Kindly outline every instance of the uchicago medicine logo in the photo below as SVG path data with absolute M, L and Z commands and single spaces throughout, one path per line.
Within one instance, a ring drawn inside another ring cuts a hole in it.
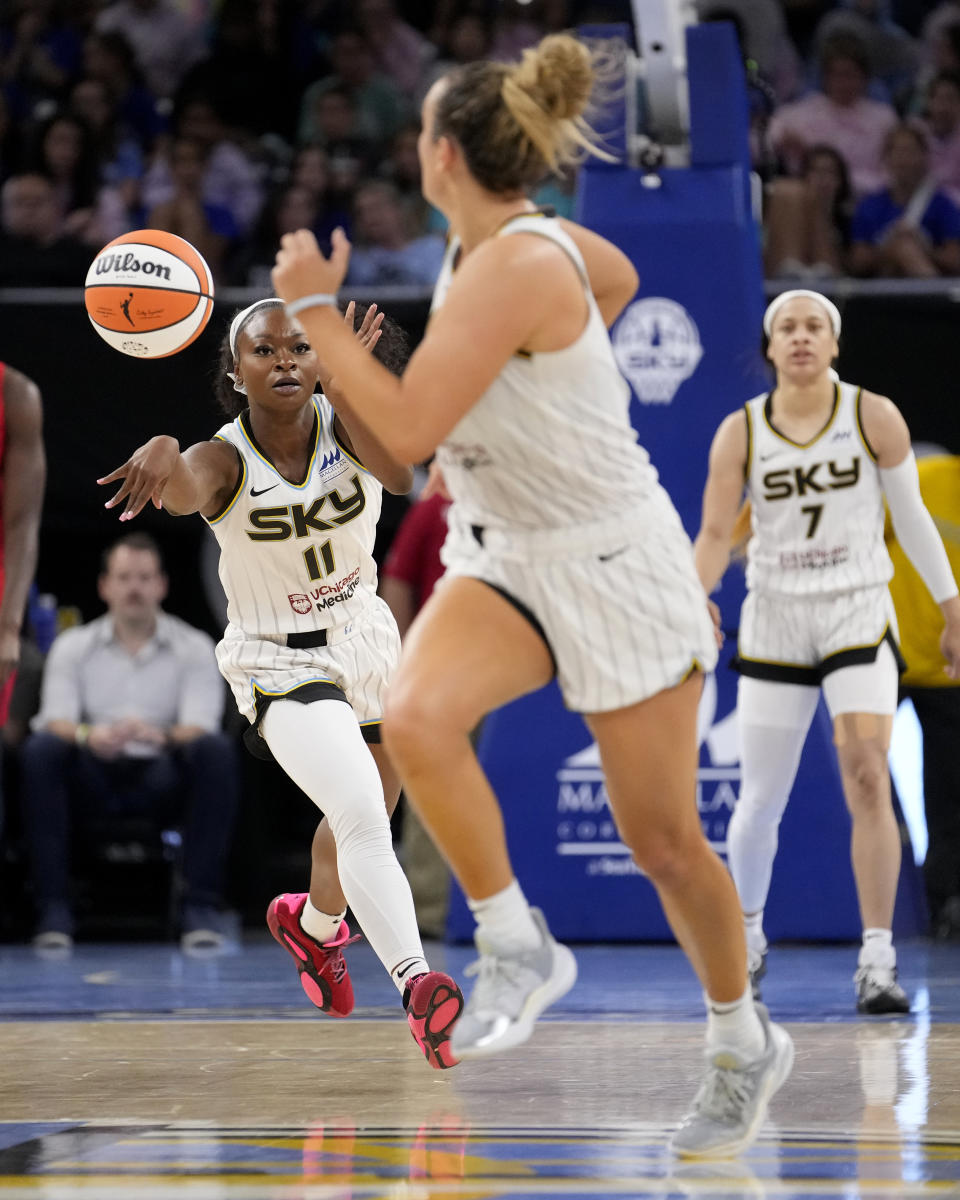
M 674 301 L 663 297 L 650 297 L 636 301 L 626 309 L 612 336 L 613 349 L 618 366 L 631 385 L 640 402 L 646 404 L 669 404 L 681 383 L 692 375 L 704 354 L 697 326 L 685 308 Z

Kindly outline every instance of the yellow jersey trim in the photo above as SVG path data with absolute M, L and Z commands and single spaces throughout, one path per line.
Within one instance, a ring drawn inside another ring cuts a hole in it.
M 839 650 L 833 651 L 822 660 L 823 664 L 840 655 L 862 650 L 871 649 L 878 649 L 888 636 L 896 641 L 893 637 L 893 632 L 888 622 L 879 638 L 874 642 L 863 643 L 845 647 Z
M 806 449 L 812 446 L 822 438 L 829 431 L 837 416 L 840 406 L 840 390 L 839 383 L 834 382 L 834 395 L 832 411 L 826 423 L 814 437 L 805 442 L 797 442 L 778 431 L 773 425 L 767 414 L 767 407 L 769 403 L 772 408 L 772 392 L 766 397 L 762 405 L 763 419 L 770 432 L 782 441 L 795 448 Z
M 762 658 L 754 658 L 741 653 L 737 650 L 737 658 L 745 662 L 774 667 L 778 667 L 798 669 L 817 670 L 820 664 L 810 663 L 787 662 L 782 660 L 774 660 Z
M 302 681 L 289 688 L 277 691 L 272 691 L 262 688 L 255 680 L 251 680 L 251 688 L 254 693 L 275 698 L 289 695 L 298 690 L 306 686 L 317 683 L 329 684 L 335 687 L 341 686 L 331 679 L 323 677 Z
M 863 387 L 859 387 L 855 401 L 855 413 L 857 430 L 861 441 L 865 449 L 872 461 L 876 462 L 877 458 L 876 454 L 870 445 L 865 432 L 862 419 L 862 407 L 861 409 Z
M 752 466 L 753 451 L 755 438 L 753 430 L 753 426 L 750 408 L 749 404 L 745 404 L 744 408 L 746 419 L 746 433 L 747 437 L 745 465 L 744 470 L 744 481 L 749 482 Z
M 299 483 L 292 482 L 284 477 L 276 467 L 256 445 L 250 432 L 245 427 L 242 414 L 236 419 L 236 423 L 244 440 L 254 455 L 277 475 L 280 480 L 288 486 L 298 490 L 304 490 L 311 482 L 319 448 L 322 418 L 316 401 L 313 397 L 313 403 L 316 419 L 313 447 L 310 456 L 303 481 Z

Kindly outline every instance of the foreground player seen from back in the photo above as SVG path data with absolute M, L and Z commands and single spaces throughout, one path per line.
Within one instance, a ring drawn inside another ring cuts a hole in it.
M 714 439 L 695 554 L 702 584 L 712 591 L 727 569 L 744 488 L 750 500 L 752 527 L 748 549 L 747 594 L 740 621 L 738 714 L 742 784 L 728 832 L 729 860 L 745 916 L 751 977 L 757 985 L 766 968 L 763 917 L 781 821 L 821 690 L 831 715 L 843 790 L 852 821 L 851 855 L 864 934 L 855 980 L 858 1011 L 877 1014 L 909 1011 L 909 1001 L 898 981 L 891 931 L 902 846 L 891 800 L 887 756 L 898 699 L 899 654 L 895 613 L 887 585 L 894 571 L 884 541 L 884 497 L 900 544 L 940 607 L 946 624 L 940 642 L 948 675 L 960 674 L 960 599 L 943 544 L 920 496 L 917 469 L 905 420 L 889 399 L 837 380 L 831 371 L 840 333 L 840 313 L 829 300 L 815 292 L 796 290 L 781 294 L 769 305 L 763 322 L 777 385 L 722 421 Z
M 419 461 L 435 451 L 453 501 L 444 556 L 448 573 L 414 621 L 389 695 L 384 734 L 408 795 L 460 881 L 477 918 L 478 980 L 452 1038 L 455 1055 L 474 1057 L 511 1050 L 530 1036 L 536 1017 L 574 984 L 573 953 L 554 941 L 539 910 L 530 908 L 510 865 L 500 807 L 471 749 L 469 733 L 487 713 L 557 678 L 568 706 L 582 713 L 598 743 L 612 808 L 621 834 L 661 897 L 664 909 L 709 998 L 706 1079 L 673 1145 L 685 1155 L 735 1154 L 751 1141 L 792 1062 L 792 1041 L 754 1003 L 748 986 L 744 937 L 733 882 L 703 837 L 695 802 L 696 714 L 702 675 L 717 660 L 712 626 L 683 528 L 628 420 L 629 392 L 616 367 L 606 330 L 637 289 L 636 271 L 617 247 L 582 228 L 538 213 L 524 193 L 548 168 L 561 169 L 592 141 L 582 115 L 594 82 L 588 49 L 569 36 L 550 36 L 518 64 L 476 63 L 456 70 L 433 86 L 425 100 L 419 149 L 425 197 L 448 217 L 453 233 L 426 335 L 400 380 L 369 359 L 342 327 L 333 299 L 346 271 L 350 247 L 340 234 L 328 261 L 305 230 L 285 237 L 274 274 L 275 287 L 314 338 L 321 338 L 329 365 L 384 446 L 401 461 Z
M 354 410 L 297 320 L 288 317 L 280 300 L 267 298 L 236 314 L 221 350 L 220 404 L 234 419 L 209 440 L 181 452 L 174 437 L 155 436 L 99 483 L 124 482 L 107 507 L 123 504 L 121 520 L 130 520 L 150 501 L 177 515 L 200 512 L 220 541 L 220 575 L 228 601 L 228 626 L 217 650 L 218 663 L 250 728 L 244 737 L 253 753 L 273 757 L 324 813 L 313 842 L 310 894 L 281 894 L 268 907 L 268 925 L 296 961 L 304 990 L 317 1007 L 339 1017 L 353 1009 L 353 992 L 342 951 L 350 940 L 345 914 L 347 904 L 402 995 L 411 1030 L 432 1067 L 451 1067 L 450 1030 L 463 1005 L 455 982 L 425 963 L 410 888 L 393 851 L 389 817 L 399 798 L 399 781 L 379 738 L 384 692 L 400 651 L 394 617 L 376 593 L 377 574 L 372 552 L 383 486 L 398 494 L 409 490 L 413 470 L 384 447 Z M 404 335 L 370 305 L 355 337 L 353 303 L 337 321 L 366 358 L 372 348 L 388 370 L 398 370 L 407 359 Z

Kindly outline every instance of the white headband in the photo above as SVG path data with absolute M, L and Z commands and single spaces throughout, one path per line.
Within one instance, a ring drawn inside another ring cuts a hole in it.
M 805 298 L 818 302 L 826 311 L 829 317 L 834 337 L 839 339 L 841 328 L 841 317 L 838 308 L 825 296 L 815 291 L 804 289 L 793 289 L 781 293 L 772 300 L 766 309 L 763 319 L 763 330 L 767 337 L 771 336 L 772 325 L 776 314 L 783 305 L 792 299 Z
M 283 302 L 271 297 L 258 300 L 239 312 L 233 319 L 229 328 L 228 343 L 234 361 L 238 358 L 237 349 L 237 339 L 240 328 L 249 317 L 259 308 L 266 305 L 279 305 Z M 232 372 L 227 372 L 228 377 L 233 381 L 234 389 L 242 394 L 247 394 L 245 385 L 236 383 L 237 376 Z

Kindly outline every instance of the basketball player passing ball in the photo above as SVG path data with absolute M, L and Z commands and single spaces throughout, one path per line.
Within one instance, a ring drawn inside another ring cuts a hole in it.
M 738 696 L 742 783 L 728 832 L 729 859 L 746 921 L 750 974 L 756 986 L 765 971 L 766 944 L 762 922 L 781 821 L 821 690 L 831 716 L 844 795 L 852 820 L 852 860 L 864 933 L 855 981 L 858 1011 L 877 1014 L 909 1011 L 909 1001 L 898 981 L 891 930 L 902 847 L 891 800 L 887 755 L 898 698 L 899 654 L 895 613 L 887 585 L 894 571 L 884 543 L 884 497 L 900 544 L 943 612 L 945 626 L 940 642 L 947 674 L 960 678 L 960 598 L 940 536 L 920 497 L 917 468 L 906 423 L 891 400 L 838 380 L 830 367 L 837 352 L 842 319 L 833 303 L 818 293 L 794 289 L 773 299 L 762 323 L 777 381 L 771 393 L 753 398 L 723 421 L 714 437 L 695 557 L 703 587 L 712 591 L 726 570 L 744 489 L 749 497 L 752 525 L 736 664 L 741 672 Z
M 307 230 L 284 236 L 274 273 L 275 288 L 315 340 L 368 427 L 400 461 L 421 461 L 435 450 L 452 500 L 444 558 L 448 573 L 416 618 L 407 636 L 385 715 L 385 737 L 409 797 L 464 888 L 477 920 L 478 979 L 451 1041 L 458 1058 L 511 1051 L 531 1034 L 536 1016 L 573 986 L 576 970 L 572 953 L 553 939 L 540 912 L 530 907 L 511 868 L 499 806 L 471 748 L 469 734 L 485 714 L 557 678 L 567 705 L 583 714 L 599 746 L 613 813 L 636 861 L 650 878 L 709 998 L 707 1077 L 673 1144 L 684 1156 L 734 1154 L 750 1143 L 763 1119 L 767 1101 L 791 1070 L 792 1042 L 754 1003 L 748 984 L 744 936 L 734 885 L 703 837 L 696 807 L 696 714 L 702 675 L 717 660 L 712 625 L 683 527 L 629 421 L 629 392 L 614 362 L 607 329 L 637 289 L 637 272 L 616 246 L 580 227 L 536 212 L 525 191 L 549 169 L 561 169 L 595 144 L 583 117 L 594 83 L 593 58 L 584 43 L 556 34 L 515 64 L 484 62 L 458 68 L 433 85 L 424 102 L 419 147 L 424 195 L 448 217 L 453 234 L 425 336 L 399 380 L 362 352 L 342 326 L 334 302 L 350 257 L 347 239 L 337 234 L 328 260 Z
M 153 437 L 99 483 L 124 482 L 106 507 L 122 506 L 121 520 L 130 520 L 150 501 L 176 515 L 200 512 L 220 542 L 220 575 L 228 601 L 228 626 L 216 652 L 241 712 L 251 723 L 245 740 L 252 750 L 272 757 L 325 814 L 314 837 L 309 894 L 281 894 L 268 907 L 268 925 L 296 961 L 304 990 L 317 1007 L 336 1016 L 348 1016 L 355 1000 L 342 949 L 350 941 L 345 915 L 347 904 L 401 993 L 413 1035 L 432 1067 L 451 1067 L 450 1030 L 463 1005 L 458 987 L 447 975 L 429 970 L 421 945 L 410 888 L 393 851 L 389 817 L 399 797 L 399 781 L 379 739 L 384 692 L 399 655 L 399 636 L 391 612 L 376 593 L 377 574 L 372 552 L 383 486 L 398 494 L 409 490 L 413 470 L 384 447 L 356 413 L 298 320 L 288 315 L 281 301 L 267 298 L 237 313 L 221 348 L 220 404 L 234 418 L 211 439 L 181 451 L 172 436 Z M 406 357 L 403 333 L 370 305 L 355 336 L 353 303 L 338 323 L 366 357 L 372 349 L 390 369 L 399 369 Z

